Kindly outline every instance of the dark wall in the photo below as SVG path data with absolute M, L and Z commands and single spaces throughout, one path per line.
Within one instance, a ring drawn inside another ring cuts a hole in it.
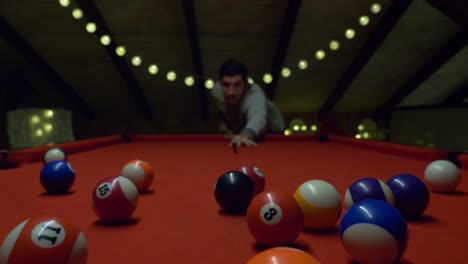
M 393 142 L 402 144 L 415 145 L 451 150 L 468 150 L 468 107 L 463 108 L 444 109 L 422 110 L 407 110 L 397 111 L 392 114 L 390 124 L 390 131 L 391 129 L 390 140 Z

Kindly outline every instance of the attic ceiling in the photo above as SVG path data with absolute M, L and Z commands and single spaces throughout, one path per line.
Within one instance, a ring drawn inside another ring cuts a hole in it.
M 451 17 L 454 8 L 441 10 L 435 5 L 436 0 L 325 1 L 311 0 L 294 1 L 278 0 L 202 0 L 198 1 L 148 0 L 133 1 L 123 0 L 75 0 L 64 8 L 55 0 L 5 0 L 0 2 L 1 18 L 50 66 L 56 77 L 61 79 L 98 117 L 110 112 L 128 118 L 135 115 L 171 125 L 178 120 L 187 120 L 194 115 L 202 116 L 208 108 L 209 91 L 204 88 L 204 81 L 209 78 L 216 80 L 218 67 L 225 59 L 238 58 L 248 65 L 251 77 L 265 89 L 272 89 L 271 98 L 285 113 L 373 112 L 382 108 L 386 111 L 399 107 L 440 104 L 454 94 L 460 97 L 456 102 L 462 104 L 467 88 L 468 48 L 466 44 L 466 29 L 459 22 L 461 17 Z M 19 104 L 49 105 L 60 107 L 70 106 L 70 99 L 57 88 L 48 75 L 10 40 L 3 25 L 0 30 L 3 36 L 0 40 L 0 80 L 4 87 L 9 87 L 19 78 L 23 84 L 8 89 L 25 89 L 35 96 Z M 275 70 L 275 65 L 289 68 L 292 74 L 287 78 L 278 75 L 273 84 L 267 85 L 262 79 L 264 74 Z M 92 15 L 88 11 L 91 5 L 104 22 L 94 35 L 85 31 L 85 27 Z M 100 43 L 100 36 L 106 33 L 112 37 L 112 48 L 123 44 L 127 50 L 125 56 L 119 57 Z M 72 12 L 76 7 L 86 11 L 82 19 L 73 19 Z M 157 75 L 149 74 L 147 68 L 151 63 L 159 66 Z M 189 87 L 183 81 L 189 75 L 194 76 L 196 85 Z M 166 73 L 173 70 L 177 75 L 176 81 L 167 81 Z M 139 56 L 143 63 L 137 67 L 132 65 L 132 56 Z M 345 37 L 346 29 L 353 29 L 356 35 L 351 40 Z M 360 18 L 363 14 L 369 18 L 368 26 L 359 25 Z M 329 48 L 331 40 L 339 41 L 339 50 Z M 309 66 L 303 70 L 298 67 L 299 60 L 306 60 Z M 374 15 L 370 7 L 377 2 L 381 11 Z M 326 52 L 322 61 L 315 58 L 318 50 Z M 457 44 L 450 46 L 457 39 Z

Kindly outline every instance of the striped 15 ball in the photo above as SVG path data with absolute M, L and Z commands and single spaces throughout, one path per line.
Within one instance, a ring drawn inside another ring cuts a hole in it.
M 94 211 L 101 220 L 106 222 L 113 221 L 122 221 L 128 219 L 136 209 L 138 202 L 138 192 L 136 187 L 131 181 L 124 177 L 119 176 L 105 179 L 98 183 L 93 190 L 92 195 L 92 207 Z

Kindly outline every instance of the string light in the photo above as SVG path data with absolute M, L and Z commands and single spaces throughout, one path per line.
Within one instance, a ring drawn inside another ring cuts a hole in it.
M 47 132 L 48 132 L 52 131 L 53 127 L 53 125 L 49 123 L 45 123 L 43 126 L 44 130 Z
M 370 20 L 368 16 L 362 16 L 359 18 L 359 22 L 361 26 L 365 26 L 368 25 Z
M 348 39 L 353 39 L 355 37 L 355 33 L 354 29 L 347 29 L 345 32 L 345 37 Z
M 126 50 L 125 46 L 118 46 L 115 51 L 117 55 L 122 57 L 123 56 L 126 54 Z
M 315 55 L 318 60 L 320 60 L 324 59 L 326 54 L 325 51 L 321 50 L 317 50 Z
M 377 3 L 373 3 L 375 4 L 372 4 L 371 8 L 371 12 L 375 14 L 378 14 L 381 10 L 381 5 Z
M 158 73 L 158 69 L 159 70 L 157 65 L 156 64 L 152 64 L 148 66 L 148 72 L 152 75 L 156 75 Z
M 111 39 L 109 35 L 103 35 L 102 37 L 101 35 L 100 41 L 102 45 L 107 46 L 111 43 Z
M 305 59 L 301 59 L 298 63 L 298 68 L 302 70 L 304 70 L 308 67 L 308 63 Z
M 169 71 L 166 76 L 167 80 L 171 81 L 175 81 L 177 76 L 175 72 L 173 71 Z
M 97 29 L 97 27 L 95 23 L 93 22 L 88 22 L 86 25 L 86 31 L 90 33 L 94 33 Z
M 215 84 L 213 80 L 211 79 L 209 79 L 205 81 L 205 86 L 207 89 L 211 89 L 213 88 Z
M 49 118 L 53 117 L 54 113 L 52 110 L 47 110 L 44 112 L 44 116 L 48 118 Z
M 32 115 L 34 116 L 31 116 L 30 122 L 33 124 L 37 124 L 40 123 L 40 117 L 36 115 Z
M 191 76 L 187 76 L 184 81 L 185 84 L 190 87 L 194 85 L 195 81 L 193 77 Z
M 86 25 L 86 31 L 90 33 L 96 32 L 98 26 L 93 22 L 88 22 Z M 72 16 L 76 19 L 81 19 L 83 16 L 83 11 L 77 7 L 72 10 Z M 359 25 L 364 26 L 369 25 L 370 19 L 368 16 L 363 15 L 359 17 Z M 297 66 L 299 69 L 304 70 L 308 68 L 308 61 L 305 59 L 299 59 Z M 107 46 L 111 43 L 111 39 L 109 35 L 104 35 L 99 38 L 102 45 Z M 340 43 L 336 40 L 331 40 L 329 45 L 330 50 L 337 51 L 340 47 Z M 353 39 L 356 34 L 355 30 L 351 28 L 345 30 L 345 37 L 348 39 Z M 126 55 L 126 50 L 125 46 L 118 46 L 115 50 L 116 54 L 121 57 Z M 372 4 L 370 9 L 373 14 L 378 14 L 381 10 L 381 5 L 377 3 Z M 291 70 L 287 67 L 283 67 L 281 71 L 281 77 L 287 78 L 291 76 Z M 326 52 L 320 49 L 315 52 L 316 59 L 321 60 L 325 58 Z M 134 66 L 140 66 L 143 60 L 138 56 L 134 56 L 131 61 Z M 157 74 L 158 68 L 154 63 L 148 67 L 148 72 L 153 75 Z M 169 71 L 166 76 L 169 81 L 174 81 L 178 75 L 173 71 Z M 272 82 L 273 78 L 271 74 L 267 73 L 263 75 L 263 81 L 268 84 Z M 70 5 L 70 0 L 59 0 L 60 6 L 66 7 Z M 204 82 L 207 89 L 212 89 L 208 87 L 214 86 L 214 81 L 210 79 Z M 186 81 L 192 86 L 196 80 L 191 76 L 187 76 Z M 248 77 L 248 83 L 253 85 L 254 80 L 250 77 Z M 198 76 L 202 78 L 204 76 Z
M 265 73 L 263 76 L 263 81 L 267 84 L 271 83 L 273 79 L 272 75 L 268 73 Z
M 83 14 L 82 10 L 78 8 L 76 8 L 72 10 L 72 14 L 73 18 L 77 19 L 77 20 L 82 18 Z
M 68 7 L 70 5 L 70 1 L 68 0 L 59 0 L 59 4 L 63 7 Z
M 288 68 L 287 67 L 283 67 L 281 71 L 281 75 L 285 78 L 286 78 L 290 77 L 291 73 L 291 70 Z
M 140 66 L 142 62 L 142 59 L 138 56 L 134 56 L 131 61 L 133 62 L 131 63 L 135 66 Z

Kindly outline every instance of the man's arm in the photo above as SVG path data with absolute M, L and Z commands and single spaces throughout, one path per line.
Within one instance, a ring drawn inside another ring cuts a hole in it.
M 242 132 L 243 133 L 249 136 L 250 139 L 254 140 L 266 132 L 267 124 L 267 116 L 268 110 L 267 103 L 267 99 L 265 95 L 259 86 L 255 84 L 252 84 L 251 91 L 246 95 L 245 102 L 244 106 L 247 114 L 246 119 L 246 124 Z

